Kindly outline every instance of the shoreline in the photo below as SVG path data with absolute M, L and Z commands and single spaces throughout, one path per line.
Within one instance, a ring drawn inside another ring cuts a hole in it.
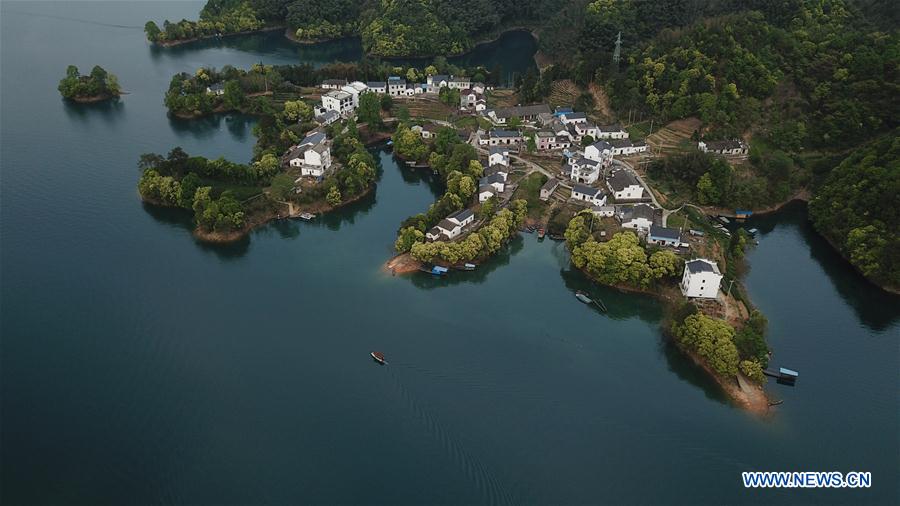
M 115 99 L 119 98 L 121 94 L 102 94 L 98 95 L 86 96 L 62 97 L 66 100 L 81 104 L 96 103 L 108 100 Z
M 696 353 L 684 348 L 674 339 L 670 335 L 669 330 L 666 326 L 669 316 L 673 313 L 677 301 L 670 292 L 675 289 L 674 286 L 656 286 L 649 288 L 643 288 L 621 285 L 608 285 L 595 280 L 582 269 L 576 267 L 569 263 L 593 283 L 624 292 L 648 296 L 657 300 L 663 305 L 663 311 L 666 316 L 663 320 L 662 334 L 664 339 L 669 339 L 686 356 L 694 363 L 703 369 L 708 375 L 736 405 L 757 415 L 764 415 L 768 413 L 770 405 L 768 395 L 763 387 L 754 383 L 750 379 L 743 378 L 749 388 L 759 392 L 748 392 L 740 387 L 741 380 L 737 378 L 743 374 L 739 371 L 734 382 L 715 373 Z
M 255 30 L 251 30 L 222 34 L 214 34 L 186 39 L 181 39 L 170 41 L 148 41 L 151 45 L 155 45 L 160 47 L 167 48 L 179 46 L 212 39 L 229 37 L 243 35 L 250 35 L 264 33 L 283 29 L 286 25 L 279 25 L 275 26 L 268 26 Z

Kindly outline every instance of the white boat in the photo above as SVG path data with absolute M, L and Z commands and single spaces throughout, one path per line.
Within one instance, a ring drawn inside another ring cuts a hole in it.
M 304 212 L 299 215 L 301 219 L 309 221 L 315 218 L 315 215 L 307 212 Z

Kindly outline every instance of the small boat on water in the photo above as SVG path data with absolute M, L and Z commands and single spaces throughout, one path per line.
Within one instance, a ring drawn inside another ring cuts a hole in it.
M 545 236 L 545 232 L 544 228 L 539 228 L 538 231 L 538 238 L 539 240 L 543 240 Z
M 314 219 L 315 215 L 311 213 L 305 212 L 299 215 L 301 219 L 308 221 Z
M 463 267 L 464 270 L 469 271 L 474 271 L 476 267 L 476 265 L 471 263 L 465 263 Z
M 752 228 L 746 231 L 748 232 L 746 233 L 750 234 L 751 237 L 755 237 L 758 233 L 760 231 L 756 228 Z
M 382 365 L 386 365 L 387 363 L 385 359 L 384 353 L 375 351 L 370 353 L 371 357 L 377 362 Z
M 577 291 L 575 295 L 577 299 L 583 303 L 588 304 L 592 304 L 594 301 L 583 292 L 581 291 Z

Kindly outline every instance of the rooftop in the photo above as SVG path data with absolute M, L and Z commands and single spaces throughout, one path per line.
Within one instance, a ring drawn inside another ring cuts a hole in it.
M 635 177 L 628 171 L 620 169 L 612 172 L 612 173 L 607 179 L 609 186 L 615 191 L 621 191 L 628 187 L 628 186 L 639 185 L 639 183 Z
M 650 237 L 674 240 L 680 240 L 681 234 L 680 230 L 676 229 L 663 227 L 654 225 L 651 225 L 650 230 Z
M 686 262 L 685 267 L 692 273 L 711 272 L 717 274 L 721 274 L 715 262 L 705 259 L 697 259 Z
M 599 189 L 588 186 L 581 184 L 575 184 L 573 186 L 572 193 L 577 192 L 586 195 L 592 196 L 596 196 L 600 191 Z

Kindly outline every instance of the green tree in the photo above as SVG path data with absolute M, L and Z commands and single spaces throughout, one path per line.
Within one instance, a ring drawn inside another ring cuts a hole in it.
M 286 121 L 293 122 L 309 122 L 313 117 L 313 108 L 300 99 L 296 101 L 286 101 L 284 104 L 284 110 L 283 114 Z
M 398 252 L 403 253 L 410 251 L 414 244 L 424 241 L 425 237 L 423 232 L 413 227 L 402 228 L 395 243 L 395 248 Z
M 359 122 L 368 124 L 372 128 L 379 128 L 382 126 L 381 109 L 381 103 L 378 94 L 372 93 L 364 93 L 360 95 L 358 112 L 357 113 Z
M 244 102 L 245 98 L 245 94 L 237 80 L 231 80 L 226 82 L 224 86 L 223 101 L 225 105 L 228 109 L 240 109 Z
M 333 206 L 337 206 L 341 203 L 342 199 L 341 191 L 336 186 L 332 186 L 327 192 L 326 199 L 327 203 Z

